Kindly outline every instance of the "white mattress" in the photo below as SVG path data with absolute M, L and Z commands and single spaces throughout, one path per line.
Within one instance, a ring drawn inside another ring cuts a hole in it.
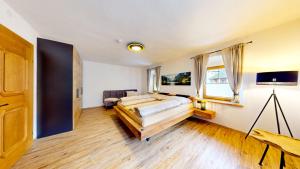
M 136 122 L 142 126 L 142 127 L 146 127 L 172 117 L 175 116 L 182 114 L 182 115 L 186 114 L 187 111 L 193 108 L 192 102 L 187 104 L 184 104 L 174 108 L 159 112 L 145 117 L 140 117 L 133 109 L 132 111 L 132 106 L 124 106 L 120 104 L 118 105 L 121 106 L 128 111 L 125 112 L 125 113 Z M 153 104 L 153 102 L 149 102 L 147 103 L 141 103 L 144 104 Z M 153 101 L 156 102 L 158 101 Z

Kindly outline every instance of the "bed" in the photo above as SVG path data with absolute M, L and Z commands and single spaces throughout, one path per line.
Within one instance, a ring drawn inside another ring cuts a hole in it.
M 120 101 L 114 108 L 118 116 L 131 131 L 139 140 L 148 140 L 154 135 L 192 116 L 194 111 L 192 103 L 192 98 L 188 98 L 189 96 L 182 95 L 176 96 L 156 95 L 155 97 L 151 96 L 147 96 L 148 98 L 133 100 L 126 101 Z M 164 109 L 160 109 L 160 110 L 153 113 L 148 115 L 143 115 L 141 110 L 139 114 L 137 108 L 144 109 L 148 107 L 158 107 L 164 104 L 171 106 L 167 109 L 164 105 Z M 180 102 L 178 105 L 176 101 L 173 102 L 169 100 L 179 100 Z

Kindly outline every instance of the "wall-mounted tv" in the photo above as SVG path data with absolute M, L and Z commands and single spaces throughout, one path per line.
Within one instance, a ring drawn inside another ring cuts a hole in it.
M 161 78 L 161 84 L 164 85 L 191 85 L 191 72 L 182 72 L 182 73 L 166 75 L 162 75 Z

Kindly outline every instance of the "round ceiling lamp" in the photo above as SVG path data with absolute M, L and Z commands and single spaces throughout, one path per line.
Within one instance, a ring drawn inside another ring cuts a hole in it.
M 141 52 L 140 51 L 144 50 L 144 48 L 145 48 L 143 44 L 138 42 L 130 42 L 127 46 L 129 51 L 137 52 Z

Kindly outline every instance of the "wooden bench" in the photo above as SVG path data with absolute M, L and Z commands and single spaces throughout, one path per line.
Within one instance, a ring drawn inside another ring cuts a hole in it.
M 284 165 L 285 167 L 284 153 L 286 153 L 292 156 L 300 158 L 300 140 L 285 136 L 268 132 L 260 129 L 254 129 L 250 135 L 251 136 L 259 141 L 264 143 L 267 144 L 267 147 L 259 164 L 262 165 L 262 162 L 268 150 L 269 145 L 270 145 L 282 151 L 280 162 L 280 169 L 283 169 Z

